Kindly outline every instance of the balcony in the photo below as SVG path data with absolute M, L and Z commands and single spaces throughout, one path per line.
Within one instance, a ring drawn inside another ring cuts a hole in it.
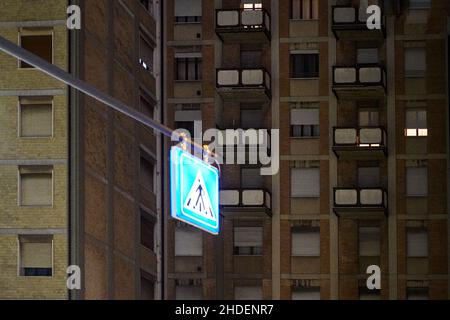
M 346 5 L 338 5 L 332 7 L 332 30 L 336 38 L 336 39 L 357 40 L 384 40 L 386 36 L 385 27 L 385 17 L 382 10 L 381 29 L 369 29 L 367 26 L 367 19 L 366 8 L 364 7 L 359 8 Z M 380 7 L 383 7 L 381 3 Z
M 253 10 L 235 9 L 228 10 L 224 9 L 216 10 L 216 33 L 223 42 L 242 43 L 258 43 L 269 42 L 271 37 L 270 32 L 270 17 L 268 13 L 265 9 L 257 9 Z
M 246 69 L 217 69 L 216 74 L 216 83 L 217 91 L 224 101 L 255 102 L 268 102 L 271 98 L 271 78 L 269 73 L 264 68 Z
M 368 218 L 368 219 L 385 217 L 387 214 L 387 191 L 381 188 L 365 188 L 361 189 L 355 188 L 334 188 L 334 205 L 333 210 L 337 216 L 352 218 Z
M 365 127 L 361 128 L 333 128 L 333 150 L 338 158 L 348 159 L 365 160 L 376 159 L 385 157 L 387 154 L 386 141 L 387 141 L 385 129 L 381 127 Z
M 255 215 L 272 216 L 271 207 L 271 195 L 269 191 L 262 189 L 228 189 L 220 191 L 220 204 L 222 208 L 222 212 L 225 214 L 233 214 L 239 217 L 255 217 Z
M 362 64 L 350 67 L 333 66 L 333 91 L 338 99 L 349 99 L 353 100 L 357 99 L 380 98 L 386 96 L 386 73 L 384 68 L 378 64 Z

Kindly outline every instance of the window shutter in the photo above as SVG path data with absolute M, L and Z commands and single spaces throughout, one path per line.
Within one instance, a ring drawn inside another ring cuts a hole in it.
M 51 240 L 42 240 L 46 242 L 37 242 L 40 240 L 36 239 L 31 241 L 25 240 L 21 240 L 20 244 L 21 260 L 21 268 L 52 268 L 52 244 Z
M 48 137 L 52 136 L 53 127 L 52 124 L 52 104 L 30 104 L 28 105 L 21 105 L 21 109 L 20 113 L 21 119 L 20 131 L 21 137 Z
M 310 109 L 306 108 L 303 108 L 299 109 L 292 109 L 291 112 L 291 125 L 318 125 L 319 123 L 319 109 L 313 108 Z
M 175 0 L 175 15 L 176 17 L 185 16 L 191 16 L 195 17 L 198 16 L 202 16 L 202 0 Z
M 262 288 L 259 286 L 236 286 L 234 292 L 235 290 L 235 300 L 261 300 L 262 298 Z
M 428 234 L 426 230 L 407 230 L 407 257 L 428 257 Z
M 319 197 L 320 193 L 320 173 L 318 168 L 292 168 L 291 171 L 291 197 Z
M 359 227 L 359 256 L 380 256 L 380 227 Z
M 426 70 L 426 53 L 425 48 L 405 48 L 405 74 L 414 76 L 414 75 L 418 76 L 422 76 Z
M 320 232 L 313 230 L 309 230 L 293 230 L 292 235 L 292 256 L 320 256 Z
M 234 247 L 262 247 L 263 237 L 263 231 L 262 227 L 235 227 L 234 230 Z
M 178 227 L 175 231 L 175 256 L 203 256 L 203 239 L 202 232 L 194 229 L 190 227 Z
M 418 128 L 422 129 L 427 128 L 427 114 L 425 110 L 419 110 L 421 111 L 417 111 L 417 128 Z
M 241 171 L 241 186 L 244 188 L 262 188 L 263 186 L 263 181 L 264 183 L 263 177 L 260 172 L 260 168 L 242 168 Z
M 297 288 L 293 290 L 292 295 L 292 300 L 320 300 L 320 288 L 318 287 L 313 287 L 309 288 Z
M 361 188 L 366 188 L 379 187 L 380 183 L 380 168 L 378 167 L 359 167 L 358 170 L 358 186 Z
M 202 300 L 203 298 L 202 287 L 200 286 L 176 286 L 176 300 Z
M 28 206 L 52 206 L 53 188 L 52 177 L 52 173 L 39 173 L 28 173 L 20 175 L 20 200 L 21 205 Z
M 358 49 L 357 50 L 357 63 L 360 64 L 378 63 L 378 49 L 376 48 L 360 48 Z
M 427 196 L 428 190 L 427 167 L 406 167 L 406 192 L 408 196 Z

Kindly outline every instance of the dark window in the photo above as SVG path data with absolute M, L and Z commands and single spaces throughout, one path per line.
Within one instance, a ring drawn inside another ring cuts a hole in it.
M 34 54 L 50 63 L 53 63 L 52 55 L 52 35 L 50 34 L 46 35 L 42 35 L 21 35 L 20 40 L 22 48 Z M 23 61 L 20 61 L 20 68 L 32 68 L 34 67 Z
M 234 247 L 234 255 L 255 255 L 259 256 L 263 254 L 262 249 L 262 247 Z
M 154 57 L 153 48 L 149 41 L 147 36 L 143 33 L 141 31 L 139 54 L 140 54 L 139 61 L 140 65 L 145 69 L 151 72 L 153 72 Z
M 319 55 L 314 53 L 315 54 L 291 54 L 291 78 L 315 78 L 319 76 Z
M 150 219 L 144 216 L 147 213 L 141 213 L 141 244 L 147 248 L 153 251 L 154 251 L 154 226 L 155 228 L 154 222 Z
M 142 113 L 151 118 L 154 118 L 154 105 L 149 101 L 151 100 L 144 95 L 141 95 L 140 98 L 140 108 Z
M 141 186 L 148 190 L 152 192 L 154 191 L 154 165 L 145 158 L 141 156 L 140 163 L 140 180 Z
M 319 137 L 320 135 L 319 125 L 292 125 L 291 128 L 292 131 L 291 136 L 294 137 Z
M 153 276 L 149 275 L 143 271 L 141 271 L 141 295 L 140 299 L 143 300 L 154 300 L 155 298 L 155 289 L 154 284 L 155 286 L 155 280 Z
M 202 21 L 202 17 L 200 16 L 176 16 L 175 19 L 176 22 L 179 23 L 198 23 Z
M 178 121 L 175 123 L 176 129 L 182 129 L 187 130 L 190 134 L 191 137 L 194 137 L 194 121 Z
M 36 277 L 51 277 L 52 275 L 52 268 L 23 268 L 23 276 Z
M 151 13 L 153 12 L 153 1 L 151 0 L 140 0 L 140 2 L 145 8 L 145 9 Z
M 202 58 L 176 58 L 176 80 L 202 80 Z
M 244 68 L 260 68 L 262 64 L 261 61 L 261 57 L 262 53 L 261 50 L 241 50 L 241 67 Z

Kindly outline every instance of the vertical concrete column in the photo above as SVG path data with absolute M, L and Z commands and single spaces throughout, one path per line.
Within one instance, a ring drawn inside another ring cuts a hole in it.
M 280 243 L 280 175 L 278 173 L 272 177 L 272 233 L 272 300 L 280 300 L 280 270 L 281 266 L 280 259 L 280 254 L 281 250 Z M 280 61 L 279 52 L 279 5 L 278 1 L 271 1 L 271 61 L 271 72 L 272 102 L 271 106 L 272 110 L 272 128 L 280 128 L 279 99 L 280 99 L 279 80 L 279 65 Z
M 328 42 L 329 62 L 329 133 L 329 154 L 331 155 L 329 158 L 329 180 L 330 210 L 329 214 L 330 240 L 330 299 L 333 300 L 339 299 L 339 248 L 338 243 L 339 239 L 338 224 L 338 219 L 333 211 L 334 200 L 334 194 L 333 187 L 337 185 L 337 159 L 333 154 L 332 148 L 333 142 L 333 127 L 337 125 L 337 100 L 332 90 L 332 78 L 333 80 L 332 67 L 336 61 L 336 41 L 331 29 L 331 23 L 329 23 L 328 34 L 329 44 Z M 329 0 L 328 13 L 328 21 L 332 21 L 332 2 Z
M 395 17 L 387 17 L 386 22 L 386 38 L 387 64 L 386 68 L 387 72 L 387 97 L 386 101 L 387 105 L 387 125 L 388 147 L 388 159 L 387 163 L 388 169 L 388 231 L 389 253 L 389 270 L 381 270 L 382 274 L 389 272 L 389 299 L 397 299 L 397 226 L 396 203 L 396 134 L 396 115 L 395 106 L 396 102 L 395 91 L 395 32 L 394 28 L 395 24 Z

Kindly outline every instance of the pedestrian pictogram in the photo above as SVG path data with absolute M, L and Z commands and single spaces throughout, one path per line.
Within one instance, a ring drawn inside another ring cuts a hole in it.
M 198 171 L 194 182 L 184 204 L 184 208 L 189 209 L 198 214 L 210 219 L 215 219 L 215 216 L 208 193 L 201 171 Z

